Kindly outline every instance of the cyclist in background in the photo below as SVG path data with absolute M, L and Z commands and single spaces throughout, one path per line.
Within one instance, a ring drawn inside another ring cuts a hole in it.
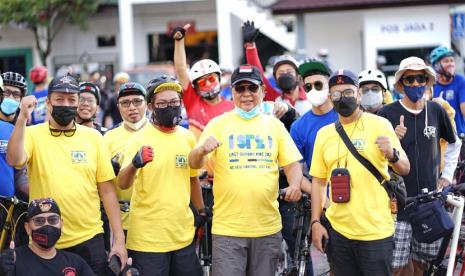
M 48 70 L 44 66 L 38 65 L 30 69 L 29 76 L 30 80 L 34 83 L 34 89 L 32 94 L 37 98 L 37 104 L 32 114 L 30 123 L 33 125 L 37 124 L 42 123 L 48 119 L 47 114 L 47 106 L 46 101 L 48 94 L 47 80 L 48 74 Z
M 243 26 L 242 30 L 245 43 L 246 55 L 247 63 L 255 66 L 260 69 L 265 86 L 265 100 L 284 102 L 290 105 L 296 109 L 297 113 L 301 116 L 311 109 L 311 105 L 306 98 L 306 93 L 300 85 L 300 80 L 298 72 L 298 63 L 292 56 L 286 55 L 279 56 L 274 62 L 273 67 L 273 76 L 276 80 L 278 86 L 283 93 L 278 92 L 269 82 L 265 75 L 259 59 L 258 52 L 255 44 L 255 40 L 259 32 L 259 30 L 254 26 L 254 22 L 246 21 Z
M 0 195 L 10 197 L 16 195 L 23 199 L 27 200 L 28 196 L 28 181 L 26 167 L 20 169 L 16 169 L 7 163 L 6 156 L 8 142 L 13 131 L 14 125 L 18 112 L 21 99 L 24 97 L 27 91 L 27 84 L 25 79 L 21 74 L 13 72 L 4 72 L 0 78 L 0 176 Z
M 361 107 L 366 111 L 370 113 L 376 114 L 383 106 L 385 104 L 392 102 L 392 98 L 390 102 L 385 102 L 385 98 L 390 97 L 390 93 L 388 90 L 387 82 L 384 73 L 379 70 L 375 69 L 368 69 L 359 73 L 358 77 L 359 81 L 360 89 L 362 93 L 361 98 Z
M 206 218 L 206 212 L 201 193 L 201 189 L 197 170 L 191 168 L 188 163 L 188 155 L 195 145 L 195 137 L 191 131 L 179 126 L 181 112 L 182 86 L 173 76 L 163 75 L 150 81 L 147 87 L 147 104 L 152 113 L 152 123 L 140 131 L 128 141 L 123 165 L 118 177 L 119 186 L 124 189 L 133 187 L 133 195 L 131 201 L 131 213 L 129 222 L 127 242 L 129 254 L 134 260 L 135 267 L 139 269 L 142 275 L 184 275 L 201 276 L 201 270 L 193 242 L 194 234 L 194 216 L 188 204 L 192 201 L 199 214 Z
M 112 157 L 112 163 L 114 170 L 116 176 L 118 176 L 121 166 L 124 159 L 132 158 L 132 156 L 125 156 L 125 149 L 130 139 L 144 129 L 150 126 L 150 124 L 146 116 L 147 109 L 146 94 L 147 94 L 145 89 L 140 83 L 128 82 L 120 86 L 117 97 L 117 106 L 122 118 L 123 122 L 106 132 L 104 139 Z M 132 194 L 132 187 L 124 190 L 121 189 L 118 184 L 119 180 L 118 177 L 114 181 L 117 197 L 119 201 L 130 201 Z M 129 225 L 129 218 L 130 212 L 121 211 L 123 230 L 127 233 Z M 106 232 L 108 232 L 108 227 L 105 228 Z
M 446 47 L 441 46 L 434 49 L 430 54 L 430 61 L 436 73 L 437 81 L 433 88 L 434 98 L 442 96 L 455 110 L 455 123 L 458 136 L 459 135 L 465 132 L 465 77 L 455 73 L 455 61 L 454 57 L 455 53 L 450 49 Z
M 231 100 L 227 100 L 220 96 L 221 88 L 221 71 L 217 63 L 209 59 L 203 59 L 195 63 L 191 68 L 189 74 L 187 67 L 185 47 L 184 43 L 186 32 L 190 26 L 188 23 L 185 27 L 176 27 L 171 35 L 174 40 L 174 63 L 177 77 L 183 88 L 184 93 L 182 99 L 187 112 L 189 123 L 189 129 L 198 137 L 208 123 L 211 119 L 235 108 Z
M 98 109 L 101 99 L 101 95 L 98 86 L 92 83 L 88 82 L 84 82 L 79 85 L 79 101 L 76 118 L 76 123 L 95 129 L 103 135 L 106 131 L 108 130 L 95 121 L 99 108 Z

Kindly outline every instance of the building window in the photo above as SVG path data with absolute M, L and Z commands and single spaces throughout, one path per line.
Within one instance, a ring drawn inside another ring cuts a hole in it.
M 97 37 L 97 43 L 98 47 L 112 47 L 116 46 L 116 42 L 115 35 L 101 35 Z

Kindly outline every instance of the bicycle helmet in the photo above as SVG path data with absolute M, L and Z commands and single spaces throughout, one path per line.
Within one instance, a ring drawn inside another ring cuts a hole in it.
M 319 60 L 314 58 L 308 58 L 298 67 L 298 71 L 300 75 L 304 78 L 310 75 L 317 74 L 325 75 L 329 77 L 331 74 L 331 69 L 328 68 L 326 64 Z
M 22 96 L 24 96 L 27 90 L 27 83 L 25 79 L 21 74 L 14 72 L 6 72 L 1 74 L 3 81 L 4 85 L 8 85 L 22 89 L 21 90 Z
M 288 55 L 281 55 L 275 59 L 273 67 L 273 75 L 276 79 L 276 72 L 278 67 L 283 64 L 288 64 L 294 67 L 297 73 L 298 71 L 298 67 L 299 67 L 298 63 L 292 56 Z
M 101 95 L 98 86 L 90 82 L 81 82 L 79 86 L 79 93 L 81 93 L 85 92 L 93 94 L 95 96 L 97 103 L 97 105 L 99 105 L 101 100 Z
M 221 72 L 220 68 L 218 64 L 212 60 L 208 59 L 202 59 L 194 64 L 191 69 L 190 72 L 190 77 L 193 84 L 197 79 L 198 79 L 203 76 L 213 73 L 217 73 L 220 80 L 221 76 Z
M 164 74 L 155 78 L 150 81 L 149 82 L 147 86 L 147 102 L 150 103 L 152 98 L 154 94 L 164 91 L 169 90 L 173 90 L 179 93 L 180 94 L 182 94 L 182 87 L 177 79 L 173 76 L 172 76 Z
M 430 54 L 430 61 L 432 65 L 433 65 L 442 59 L 442 58 L 447 57 L 454 56 L 454 51 L 446 47 L 442 46 L 441 46 L 432 50 L 432 51 Z
M 130 75 L 125 72 L 120 72 L 116 74 L 115 75 L 113 79 L 113 83 L 119 83 L 121 84 L 126 83 L 130 81 Z
M 29 77 L 33 83 L 37 85 L 38 84 L 45 82 L 45 81 L 47 77 L 48 73 L 47 69 L 43 66 L 37 65 L 31 69 L 29 73 Z
M 128 82 L 121 85 L 120 88 L 117 98 L 119 99 L 121 97 L 129 95 L 141 95 L 145 98 L 147 94 L 147 93 L 144 87 L 140 84 L 136 82 Z
M 387 82 L 385 76 L 383 72 L 377 69 L 368 69 L 359 73 L 358 77 L 359 79 L 359 85 L 363 85 L 364 83 L 371 82 L 375 82 L 379 83 L 382 87 L 382 88 L 386 90 L 388 89 Z

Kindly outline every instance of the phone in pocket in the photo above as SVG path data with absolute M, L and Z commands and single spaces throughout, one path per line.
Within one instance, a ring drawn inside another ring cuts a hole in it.
M 345 168 L 337 168 L 332 171 L 330 181 L 331 189 L 332 201 L 336 203 L 347 203 L 350 199 L 350 176 L 349 171 Z

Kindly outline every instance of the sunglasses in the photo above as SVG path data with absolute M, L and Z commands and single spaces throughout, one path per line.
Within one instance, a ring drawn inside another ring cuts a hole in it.
M 53 225 L 57 225 L 60 221 L 60 216 L 58 215 L 50 215 L 52 216 L 44 217 L 35 217 L 31 219 L 35 225 L 36 226 L 41 226 L 45 225 L 45 222 L 48 222 L 48 224 Z
M 141 106 L 144 101 L 144 99 L 136 98 L 137 99 L 129 100 L 124 100 L 119 102 L 118 104 L 125 108 L 126 108 L 130 107 L 131 103 L 135 106 L 133 107 L 137 107 Z
M 331 100 L 336 101 L 341 100 L 339 99 L 343 96 L 346 97 L 350 97 L 354 96 L 355 92 L 354 90 L 350 89 L 346 89 L 342 91 L 335 91 L 330 93 L 330 96 Z
M 255 84 L 250 84 L 248 85 L 237 85 L 233 86 L 234 90 L 238 93 L 241 94 L 243 93 L 247 90 L 253 93 L 257 93 L 259 89 L 259 86 Z
M 210 83 L 214 83 L 218 81 L 218 79 L 217 75 L 213 74 L 215 75 L 210 75 L 204 78 L 197 80 L 196 84 L 198 85 L 196 86 L 202 87 L 207 85 L 207 80 Z
M 58 137 L 62 134 L 66 137 L 71 137 L 75 134 L 76 130 L 76 126 L 75 121 L 72 129 L 62 130 L 58 129 L 54 129 L 49 127 L 50 134 L 54 137 Z
M 4 96 L 7 97 L 13 96 L 14 97 L 12 98 L 19 99 L 22 97 L 22 93 L 21 92 L 13 91 L 9 89 L 5 88 L 4 92 L 3 93 Z
M 412 85 L 416 81 L 418 82 L 416 83 L 422 84 L 426 83 L 429 79 L 428 76 L 427 76 L 423 74 L 419 74 L 417 75 L 411 75 L 403 76 L 402 79 L 404 84 Z
M 323 89 L 324 84 L 320 81 L 316 81 L 312 84 L 313 83 L 305 83 L 303 87 L 305 91 L 307 93 L 311 91 L 314 86 L 315 90 L 320 91 Z

